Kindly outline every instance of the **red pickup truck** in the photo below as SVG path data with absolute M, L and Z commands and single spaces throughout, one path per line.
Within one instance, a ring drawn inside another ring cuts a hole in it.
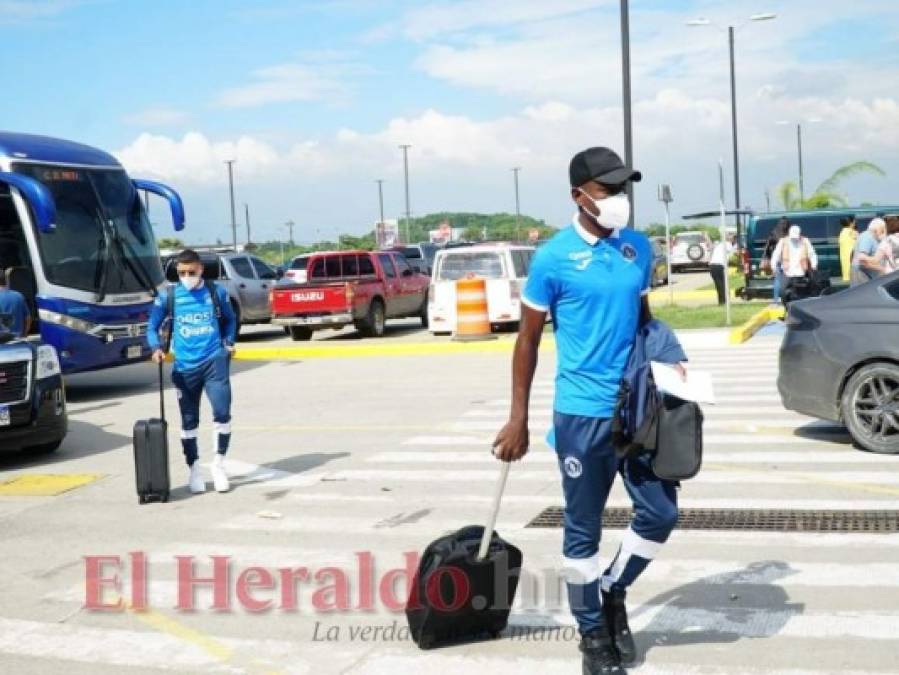
M 383 336 L 386 318 L 420 317 L 423 325 L 427 327 L 427 300 L 430 281 L 428 277 L 413 270 L 403 255 L 395 252 L 343 251 L 310 254 L 307 259 L 305 282 L 281 283 L 271 290 L 272 323 L 287 327 L 293 340 L 309 340 L 315 330 L 325 328 L 339 329 L 351 324 L 367 336 L 378 337 Z

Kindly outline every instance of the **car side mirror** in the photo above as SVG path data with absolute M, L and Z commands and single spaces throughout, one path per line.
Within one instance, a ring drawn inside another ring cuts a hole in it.
M 285 276 L 285 272 L 283 269 L 279 268 L 276 271 L 276 278 L 280 280 L 281 279 Z

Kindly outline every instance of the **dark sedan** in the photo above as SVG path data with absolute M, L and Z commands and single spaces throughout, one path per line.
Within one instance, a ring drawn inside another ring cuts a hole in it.
M 856 443 L 864 449 L 880 453 L 899 454 L 899 272 L 837 294 L 793 303 L 786 318 L 787 330 L 781 349 L 778 387 L 785 407 L 790 410 L 845 424 Z

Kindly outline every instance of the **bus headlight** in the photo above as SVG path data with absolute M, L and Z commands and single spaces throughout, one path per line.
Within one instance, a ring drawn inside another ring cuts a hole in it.
M 42 345 L 37 348 L 36 361 L 36 379 L 43 379 L 55 376 L 61 374 L 61 369 L 56 350 L 52 345 Z

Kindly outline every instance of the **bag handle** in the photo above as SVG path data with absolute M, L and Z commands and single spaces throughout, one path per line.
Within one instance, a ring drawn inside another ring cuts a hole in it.
M 511 464 L 510 462 L 503 461 L 499 477 L 496 486 L 490 515 L 483 533 L 477 558 L 480 561 L 485 559 L 487 555 L 498 515 L 501 501 L 510 468 Z
M 161 420 L 165 421 L 164 393 L 163 372 L 163 363 L 160 361 L 158 365 L 159 386 L 160 404 L 160 410 Z

